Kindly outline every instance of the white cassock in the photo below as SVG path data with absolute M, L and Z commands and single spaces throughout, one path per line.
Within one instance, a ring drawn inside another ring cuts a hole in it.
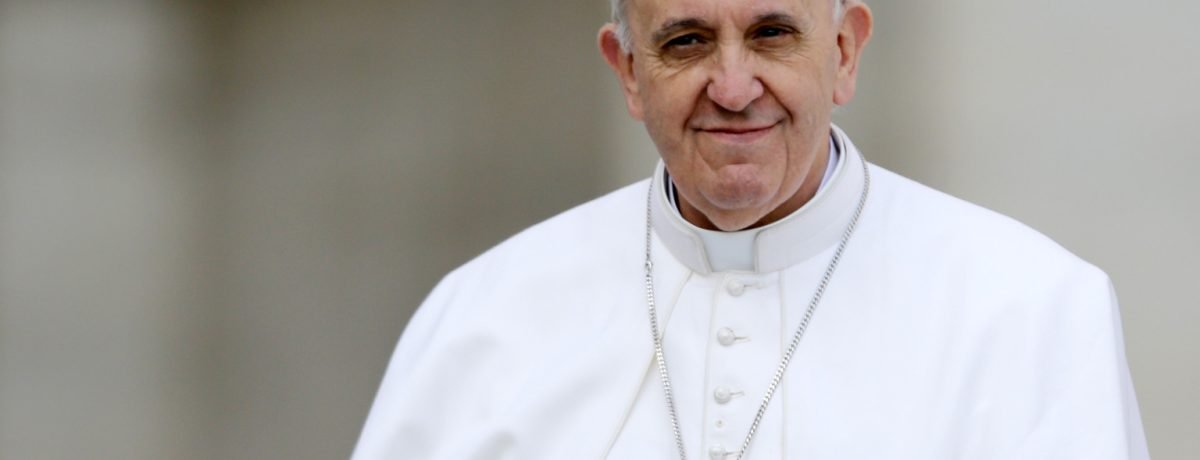
M 1018 222 L 928 188 L 871 165 L 869 195 L 856 231 L 744 459 L 1145 459 L 1148 454 L 1124 351 L 1119 312 L 1110 281 L 1103 272 Z M 395 352 L 352 458 L 356 459 L 672 459 L 678 456 L 653 355 L 643 278 L 647 180 L 587 203 L 522 232 L 446 276 L 412 318 Z M 707 232 L 690 225 L 676 212 L 662 164 L 654 176 L 652 249 L 658 310 L 683 439 L 690 459 L 735 457 L 773 374 L 856 207 L 864 185 L 863 158 L 840 130 L 833 128 L 830 168 L 816 197 L 792 215 L 767 227 L 736 233 Z

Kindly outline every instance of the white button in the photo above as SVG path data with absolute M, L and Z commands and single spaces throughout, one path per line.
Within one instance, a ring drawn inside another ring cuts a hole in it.
M 720 404 L 726 404 L 731 400 L 732 396 L 732 391 L 728 387 L 724 386 L 718 386 L 714 391 L 713 395 L 716 402 Z
M 712 460 L 723 460 L 728 454 L 728 453 L 723 446 L 719 444 L 714 444 L 709 449 L 709 455 Z
M 722 420 L 716 420 L 715 424 L 714 424 L 717 429 L 723 429 L 725 426 L 725 422 Z
M 728 328 L 720 328 L 717 333 L 717 339 L 720 344 L 724 346 L 729 346 L 735 343 L 737 337 L 732 329 Z
M 739 280 L 733 279 L 735 280 L 730 280 L 727 284 L 727 291 L 730 295 L 735 296 L 739 296 L 743 294 L 745 290 L 745 284 Z

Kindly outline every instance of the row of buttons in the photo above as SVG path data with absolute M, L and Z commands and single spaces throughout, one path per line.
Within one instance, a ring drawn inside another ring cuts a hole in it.
M 739 340 L 744 340 L 744 337 L 738 337 L 732 329 L 728 328 L 721 328 L 717 333 L 717 341 L 723 346 L 731 346 Z M 729 402 L 733 396 L 740 395 L 742 392 L 735 392 L 725 386 L 718 386 L 714 391 L 714 400 L 720 404 L 724 404 Z
M 724 327 L 717 330 L 716 339 L 721 346 L 727 347 L 748 339 L 747 337 L 739 337 L 732 328 Z M 715 388 L 713 392 L 714 401 L 723 405 L 728 403 L 735 397 L 743 395 L 742 391 L 735 391 L 728 386 L 720 385 Z M 757 287 L 755 283 L 749 284 L 737 279 L 731 279 L 725 283 L 725 292 L 734 297 L 739 297 L 745 293 L 747 287 Z M 729 456 L 737 453 L 728 450 L 720 444 L 712 444 L 709 449 L 709 457 L 713 460 L 724 460 Z M 719 428 L 724 426 L 724 421 L 718 420 L 715 425 Z

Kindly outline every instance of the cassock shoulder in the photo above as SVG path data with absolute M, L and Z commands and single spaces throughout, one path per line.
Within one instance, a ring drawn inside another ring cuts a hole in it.
M 937 404 L 971 408 L 955 424 L 969 432 L 982 433 L 971 447 L 1004 458 L 1088 458 L 1119 459 L 1148 458 L 1124 350 L 1119 307 L 1108 275 L 1042 234 L 1013 219 L 953 197 L 879 168 L 869 218 L 863 218 L 863 230 L 875 235 L 868 250 L 876 258 L 879 283 L 887 285 L 889 307 L 901 313 L 892 318 L 917 318 L 909 324 L 926 334 L 922 340 L 937 346 L 910 350 L 906 358 L 915 361 L 930 356 L 930 368 L 942 369 L 938 382 L 952 382 L 959 399 L 939 397 Z
M 639 268 L 641 240 L 644 229 L 644 205 L 647 180 L 643 180 L 582 204 L 523 230 L 480 255 L 455 271 L 453 275 L 477 289 L 490 289 L 501 283 L 509 287 L 516 285 L 532 288 L 562 283 L 577 285 L 596 275 L 615 270 Z
M 422 305 L 404 335 L 419 335 L 427 331 L 414 331 L 445 323 L 441 336 L 447 340 L 457 337 L 492 337 L 500 341 L 527 344 L 522 335 L 511 333 L 538 325 L 555 324 L 563 328 L 590 325 L 590 321 L 611 312 L 612 307 L 601 303 L 627 297 L 637 301 L 640 275 L 640 233 L 644 227 L 643 201 L 647 181 L 641 181 L 575 207 L 514 235 L 448 274 L 438 285 Z M 557 335 L 553 332 L 528 330 L 545 338 Z M 438 320 L 424 320 L 424 315 Z
M 605 435 L 582 437 L 584 420 L 599 421 L 599 427 L 618 427 L 622 411 L 605 405 L 610 400 L 625 400 L 636 391 L 649 357 L 642 319 L 640 259 L 646 180 L 591 201 L 524 230 L 448 274 L 425 300 L 409 323 L 396 347 L 353 458 L 482 458 L 496 455 L 499 449 L 516 454 L 515 458 L 535 458 L 553 449 L 547 443 L 514 445 L 513 439 L 550 439 L 593 450 L 601 449 L 588 443 L 606 443 Z M 578 398 L 577 389 L 584 384 L 597 386 L 591 398 Z M 538 446 L 541 451 L 520 453 Z
M 965 287 L 996 291 L 992 293 L 1012 296 L 1039 295 L 1066 285 L 1084 287 L 1107 295 L 1109 279 L 1103 271 L 1082 259 L 1040 232 L 1010 217 L 952 196 L 880 168 L 876 169 L 880 185 L 874 198 L 882 202 L 878 207 L 884 231 L 895 237 L 888 239 L 893 246 L 908 246 L 897 250 L 917 260 L 938 261 L 946 271 L 945 276 L 952 280 L 958 280 Z
M 498 315 L 510 317 L 524 313 L 532 306 L 541 306 L 545 298 L 558 299 L 562 307 L 570 308 L 572 293 L 586 292 L 592 286 L 608 284 L 615 273 L 636 275 L 640 267 L 638 234 L 643 227 L 641 211 L 647 179 L 577 206 L 517 233 L 444 276 L 422 304 L 405 330 L 404 336 L 429 334 L 441 324 L 444 315 L 471 317 Z M 453 321 L 454 327 L 461 327 L 463 322 Z M 468 324 L 484 324 L 477 320 Z

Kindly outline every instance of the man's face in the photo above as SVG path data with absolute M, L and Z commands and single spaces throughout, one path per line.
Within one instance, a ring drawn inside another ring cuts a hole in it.
M 839 43 L 840 22 L 835 23 L 831 0 L 629 0 L 627 19 L 633 38 L 629 56 L 624 57 L 628 71 L 622 77 L 630 113 L 644 122 L 684 200 L 684 216 L 703 227 L 736 230 L 771 222 L 799 207 L 814 194 L 826 163 L 831 109 L 848 96 L 838 84 L 844 75 L 844 56 Z

